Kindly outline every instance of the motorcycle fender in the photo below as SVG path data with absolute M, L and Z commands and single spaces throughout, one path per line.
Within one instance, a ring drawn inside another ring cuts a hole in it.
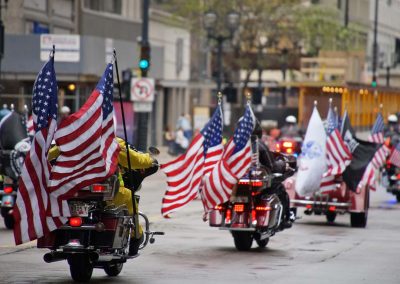
M 271 210 L 267 211 L 259 211 L 256 213 L 257 219 L 257 226 L 260 227 L 264 227 L 273 228 L 279 225 L 279 220 L 281 213 L 282 209 L 280 201 L 277 195 L 273 194 L 265 198 L 261 199 L 261 206 L 266 206 L 271 208 Z

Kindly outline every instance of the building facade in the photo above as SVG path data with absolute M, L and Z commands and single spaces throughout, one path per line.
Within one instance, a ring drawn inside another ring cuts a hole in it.
M 59 90 L 59 106 L 68 105 L 74 112 L 84 103 L 102 74 L 106 65 L 111 59 L 113 48 L 117 51 L 118 65 L 121 80 L 130 80 L 122 77 L 123 71 L 129 70 L 133 77 L 139 76 L 138 67 L 142 26 L 142 0 L 38 0 L 34 1 L 24 0 L 8 1 L 7 9 L 3 9 L 3 21 L 5 26 L 4 57 L 1 62 L 1 81 L 2 89 L 0 95 L 2 103 L 13 104 L 21 111 L 24 104 L 31 105 L 31 91 L 37 73 L 46 60 L 49 51 L 47 41 L 57 42 L 56 47 L 55 66 Z M 167 123 L 175 122 L 177 114 L 189 111 L 189 94 L 188 89 L 190 66 L 190 34 L 182 22 L 168 20 L 172 16 L 150 8 L 149 38 L 151 49 L 151 66 L 147 77 L 155 78 L 155 100 L 150 113 L 148 139 L 149 143 L 158 145 L 162 143 L 162 133 Z M 137 113 L 133 104 L 130 100 L 130 87 L 124 92 L 125 112 L 130 112 L 129 126 L 131 135 L 130 141 L 135 143 L 136 123 Z

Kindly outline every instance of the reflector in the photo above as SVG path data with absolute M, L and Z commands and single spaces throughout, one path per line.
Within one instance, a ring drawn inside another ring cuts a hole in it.
M 108 188 L 107 185 L 99 184 L 94 184 L 93 186 L 92 184 L 91 191 L 97 193 L 106 192 Z
M 244 210 L 244 204 L 235 204 L 233 210 L 236 212 L 243 212 Z

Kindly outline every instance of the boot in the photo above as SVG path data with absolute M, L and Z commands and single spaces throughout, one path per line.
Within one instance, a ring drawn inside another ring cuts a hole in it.
M 133 256 L 137 254 L 140 246 L 143 242 L 144 240 L 144 236 L 142 233 L 139 239 L 133 238 L 130 239 L 129 250 L 128 256 Z

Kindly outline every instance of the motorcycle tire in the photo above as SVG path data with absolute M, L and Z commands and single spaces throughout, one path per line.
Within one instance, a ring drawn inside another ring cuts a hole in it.
M 250 250 L 253 241 L 253 237 L 252 233 L 248 232 L 237 231 L 233 231 L 232 234 L 234 241 L 235 247 L 240 251 L 246 251 Z
M 14 227 L 14 223 L 15 223 L 14 219 L 12 215 L 7 215 L 5 216 L 4 217 L 4 221 L 6 228 L 11 229 L 15 228 Z
M 104 269 L 105 273 L 109 276 L 115 276 L 119 275 L 122 270 L 123 266 L 123 263 L 108 263 L 104 265 Z
M 333 223 L 335 220 L 337 215 L 336 212 L 326 212 L 326 218 L 328 223 Z
M 73 280 L 77 282 L 88 282 L 91 278 L 93 271 L 93 267 L 92 263 L 91 263 L 88 255 L 80 254 L 75 254 L 77 255 L 72 255 L 68 258 L 68 262 L 70 266 L 70 273 Z
M 267 239 L 260 240 L 256 240 L 257 245 L 261 248 L 265 248 L 267 245 L 269 241 L 269 238 L 265 238 Z

